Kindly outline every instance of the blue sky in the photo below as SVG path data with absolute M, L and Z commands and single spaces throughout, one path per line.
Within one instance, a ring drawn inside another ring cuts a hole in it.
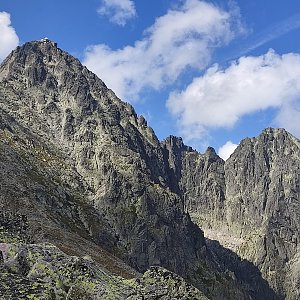
M 171 134 L 183 136 L 185 143 L 203 152 L 208 145 L 212 146 L 225 158 L 229 155 L 242 138 L 256 136 L 266 127 L 284 127 L 296 136 L 300 138 L 300 0 L 205 1 L 195 0 L 152 1 L 136 0 L 91 0 L 87 1 L 39 0 L 0 0 L 0 61 L 18 44 L 47 37 L 57 42 L 59 47 L 77 57 L 103 80 L 122 99 L 133 104 L 138 114 L 144 115 L 161 140 Z

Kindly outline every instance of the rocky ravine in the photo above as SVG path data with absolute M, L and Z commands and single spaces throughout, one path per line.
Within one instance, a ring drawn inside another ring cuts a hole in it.
M 164 267 L 178 274 L 196 286 L 197 290 L 180 278 L 159 268 L 151 270 L 135 284 L 141 284 L 145 293 L 136 295 L 134 299 L 151 298 L 151 289 L 161 285 L 163 299 L 174 299 L 174 281 L 181 286 L 178 297 L 186 290 L 186 298 L 203 297 L 214 299 L 272 299 L 274 295 L 256 271 L 254 282 L 237 278 L 233 272 L 228 270 L 229 264 L 224 264 L 205 240 L 202 232 L 191 220 L 186 209 L 185 198 L 181 195 L 182 184 L 170 160 L 165 146 L 161 144 L 143 117 L 138 117 L 131 106 L 121 101 L 107 88 L 103 82 L 71 56 L 49 41 L 37 41 L 27 43 L 13 51 L 0 67 L 0 179 L 1 183 L 0 204 L 2 213 L 0 231 L 2 259 L 0 263 L 4 285 L 0 290 L 8 297 L 11 281 L 20 286 L 18 297 L 41 299 L 41 294 L 50 299 L 73 299 L 78 289 L 82 299 L 86 299 L 85 291 L 91 289 L 93 299 L 111 299 L 110 290 L 121 299 L 127 298 L 137 290 L 136 285 L 122 280 L 135 278 L 154 265 Z M 87 255 L 93 259 L 91 263 L 81 260 Z M 131 292 L 122 294 L 124 283 Z M 113 280 L 113 287 L 107 284 L 106 280 Z M 31 287 L 30 291 L 22 289 L 27 285 Z M 116 282 L 115 275 L 123 278 Z M 47 246 L 46 242 L 59 247 Z M 78 275 L 69 277 L 72 272 Z
M 186 205 L 186 209 L 205 232 L 206 237 L 218 240 L 227 247 L 235 251 L 242 257 L 254 263 L 261 271 L 264 277 L 283 299 L 298 299 L 300 295 L 299 243 L 300 215 L 300 142 L 283 129 L 269 129 L 263 131 L 259 137 L 243 140 L 229 159 L 225 162 L 210 148 L 202 155 L 183 145 L 181 139 L 171 137 L 163 142 L 171 167 L 180 187 L 180 192 Z M 213 251 L 220 252 L 212 243 Z

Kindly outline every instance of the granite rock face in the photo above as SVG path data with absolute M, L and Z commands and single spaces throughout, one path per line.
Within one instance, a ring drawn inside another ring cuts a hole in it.
M 218 220 L 222 221 L 223 216 L 225 193 L 225 185 L 224 162 L 210 146 L 204 154 L 200 154 L 190 147 L 184 145 L 181 138 L 171 136 L 162 142 L 166 158 L 168 160 L 170 168 L 170 174 L 178 184 L 179 193 L 183 198 L 186 211 L 201 218 L 207 223 Z
M 111 292 L 116 299 L 153 299 L 154 292 L 162 299 L 295 299 L 299 296 L 299 196 L 300 142 L 282 129 L 267 129 L 257 138 L 245 139 L 225 163 L 211 147 L 202 155 L 182 143 L 182 139 L 172 136 L 160 142 L 143 117 L 137 115 L 131 105 L 123 102 L 76 59 L 60 49 L 52 41 L 45 40 L 27 43 L 13 51 L 0 67 L 0 268 L 8 289 L 12 290 L 11 282 L 20 287 L 19 293 L 26 284 L 35 296 L 89 299 L 111 299 Z M 202 231 L 192 220 L 203 228 L 207 237 L 216 239 L 236 252 L 232 252 L 216 242 L 205 238 Z M 68 276 L 74 271 L 77 275 L 75 279 Z M 61 258 L 51 260 L 47 255 Z M 73 265 L 86 267 L 77 269 Z M 83 257 L 91 257 L 87 262 Z
M 226 202 L 227 222 L 234 232 L 240 231 L 241 236 L 248 237 L 248 246 L 246 241 L 239 251 L 240 253 L 255 263 L 276 290 L 283 295 L 288 293 L 296 288 L 290 286 L 296 283 L 288 277 L 298 275 L 300 270 L 295 266 L 300 263 L 296 258 L 299 251 L 300 227 L 300 206 L 299 202 L 300 188 L 300 141 L 282 129 L 274 129 L 268 128 L 257 138 L 243 140 L 238 148 L 228 160 L 225 165 L 226 183 Z M 296 295 L 287 297 L 291 299 L 297 299 Z M 298 295 L 300 287 L 298 282 Z
M 170 162 L 171 170 L 179 183 L 179 189 L 185 203 L 185 208 L 196 222 L 203 228 L 207 237 L 219 240 L 224 245 L 234 250 L 243 258 L 247 259 L 255 264 L 272 287 L 276 290 L 280 297 L 288 299 L 298 299 L 300 289 L 299 280 L 299 270 L 300 206 L 299 202 L 300 188 L 300 142 L 290 134 L 283 129 L 269 129 L 263 131 L 259 137 L 243 140 L 236 150 L 226 162 L 219 158 L 211 147 L 204 154 L 200 154 L 185 146 L 179 138 L 171 137 L 163 142 L 167 158 Z M 210 249 L 218 256 L 223 250 L 214 246 Z M 223 263 L 227 264 L 225 257 Z

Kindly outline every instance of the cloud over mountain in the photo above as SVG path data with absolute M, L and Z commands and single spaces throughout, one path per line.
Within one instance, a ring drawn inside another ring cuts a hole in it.
M 123 26 L 127 23 L 127 21 L 136 16 L 136 11 L 134 1 L 130 0 L 102 0 L 101 6 L 99 7 L 98 12 L 99 14 L 104 16 L 108 16 L 110 21 L 118 25 Z
M 242 30 L 238 25 L 240 16 L 236 9 L 226 11 L 210 3 L 196 0 L 186 0 L 178 8 L 169 10 L 166 14 L 156 19 L 155 23 L 145 31 L 143 38 L 135 42 L 133 46 L 129 45 L 120 49 L 114 50 L 103 44 L 91 46 L 86 50 L 84 64 L 98 75 L 116 92 L 118 96 L 128 101 L 137 99 L 140 92 L 145 88 L 159 89 L 175 82 L 186 68 L 204 69 L 210 63 L 213 50 L 226 44 L 234 38 L 236 34 Z
M 300 54 L 294 53 L 290 53 L 282 55 L 277 54 L 274 50 L 269 50 L 266 54 L 256 57 L 250 56 L 246 57 L 242 57 L 238 60 L 233 62 L 227 69 L 223 69 L 219 66 L 215 65 L 207 70 L 203 76 L 194 79 L 193 81 L 185 90 L 171 93 L 167 103 L 168 108 L 173 115 L 179 119 L 178 123 L 182 133 L 184 134 L 187 140 L 198 139 L 211 128 L 232 128 L 240 118 L 246 115 L 271 108 L 278 109 L 278 115 L 275 121 L 276 125 L 281 125 L 295 133 L 296 129 L 300 134 L 300 128 L 294 124 L 294 118 L 299 119 L 300 114 L 299 110 L 300 90 Z

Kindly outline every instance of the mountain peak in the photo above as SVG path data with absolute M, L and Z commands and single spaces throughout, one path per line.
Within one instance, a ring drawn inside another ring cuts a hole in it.
M 27 42 L 21 46 L 18 46 L 3 62 L 0 67 L 0 81 L 4 80 L 11 81 L 11 80 L 26 83 L 31 86 L 33 85 L 42 83 L 51 74 L 54 78 L 65 70 L 73 69 L 75 71 L 81 70 L 85 67 L 81 65 L 80 61 L 69 54 L 58 48 L 56 43 L 52 41 L 43 39 L 43 40 Z
M 37 46 L 41 48 L 47 49 L 54 48 L 58 48 L 56 42 L 51 40 L 46 37 L 44 38 L 39 40 L 35 40 L 33 41 L 27 42 L 21 46 L 19 47 L 21 48 L 31 46 Z
M 49 54 L 54 51 L 61 50 L 59 51 L 64 52 L 57 47 L 57 43 L 46 38 L 44 39 L 27 42 L 22 45 L 17 47 L 16 49 L 12 51 L 8 57 L 6 58 L 2 64 L 3 65 L 20 56 L 29 55 L 33 53 L 37 55 L 45 54 Z
M 279 149 L 285 149 L 286 147 L 290 147 L 291 145 L 295 145 L 296 147 L 300 147 L 300 144 L 298 139 L 296 138 L 290 133 L 283 128 L 267 128 L 262 131 L 262 133 L 256 138 L 252 138 L 251 141 L 257 143 L 263 144 L 266 148 L 268 146 L 266 145 L 274 144 L 273 148 L 278 150 Z
M 8 56 L 2 63 L 0 67 L 0 82 L 3 76 L 3 73 L 13 73 L 16 67 L 20 69 L 30 66 L 33 67 L 41 67 L 45 66 L 52 67 L 48 70 L 49 72 L 53 71 L 55 66 L 60 63 L 65 62 L 65 67 L 69 69 L 74 65 L 78 68 L 82 69 L 87 67 L 82 66 L 81 62 L 70 54 L 62 49 L 58 48 L 57 43 L 46 38 L 43 39 L 27 42 L 13 50 Z
M 212 147 L 208 147 L 205 152 L 204 154 L 209 157 L 218 157 L 218 156 L 214 148 Z
M 290 133 L 289 133 L 283 128 L 277 128 L 267 127 L 269 128 L 265 128 L 261 133 L 261 135 L 267 135 L 277 137 L 275 136 L 284 135 L 290 135 Z
M 109 129 L 109 124 L 116 124 L 132 122 L 136 126 L 141 127 L 140 131 L 146 131 L 148 127 L 139 125 L 136 114 L 130 105 L 121 101 L 116 96 L 97 76 L 82 65 L 80 61 L 68 53 L 58 48 L 55 42 L 48 40 L 28 42 L 14 50 L 0 66 L 0 94 L 6 92 L 1 97 L 6 100 L 0 104 L 0 108 L 12 110 L 14 115 L 18 115 L 24 124 L 31 123 L 33 129 L 45 136 L 52 132 L 56 139 L 61 141 L 72 133 L 74 133 L 75 127 L 79 128 L 81 123 L 96 122 L 94 118 L 101 118 L 98 122 Z M 37 124 L 44 124 L 38 127 Z

